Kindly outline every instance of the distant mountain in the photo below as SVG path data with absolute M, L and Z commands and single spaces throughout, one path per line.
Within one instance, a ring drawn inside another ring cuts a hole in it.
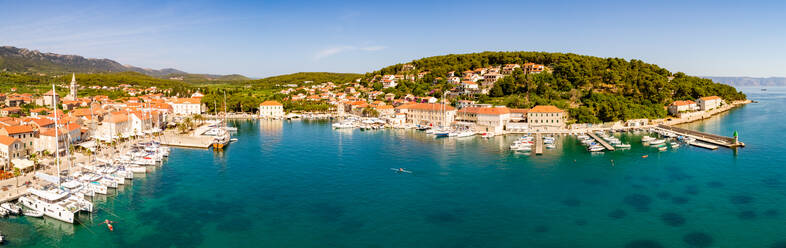
M 707 78 L 719 83 L 721 83 L 733 86 L 770 86 L 786 86 L 786 77 L 769 77 L 765 78 L 749 77 L 724 77 L 706 76 L 703 78 Z
M 166 68 L 158 70 L 121 64 L 113 60 L 88 58 L 76 55 L 64 55 L 52 53 L 44 53 L 36 50 L 32 50 L 10 46 L 0 46 L 0 71 L 17 72 L 21 73 L 42 74 L 85 73 L 126 72 L 136 72 L 159 78 L 178 79 L 182 81 L 193 83 L 201 83 L 207 81 L 229 81 L 250 80 L 242 75 L 222 75 L 200 74 L 192 74 L 179 70 L 171 68 Z

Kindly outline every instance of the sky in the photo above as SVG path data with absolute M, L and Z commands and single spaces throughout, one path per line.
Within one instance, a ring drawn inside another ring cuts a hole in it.
M 0 44 L 63 54 L 74 54 L 92 58 L 108 58 L 126 64 L 153 69 L 174 68 L 193 73 L 240 74 L 255 78 L 306 71 L 350 72 L 362 73 L 428 56 L 489 51 L 540 51 L 574 53 L 603 57 L 638 59 L 659 65 L 673 72 L 680 71 L 697 76 L 752 76 L 757 77 L 786 76 L 786 1 L 489 1 L 291 1 L 12 1 L 0 0 Z

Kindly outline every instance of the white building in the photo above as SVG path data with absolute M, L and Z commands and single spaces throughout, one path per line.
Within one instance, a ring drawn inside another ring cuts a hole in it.
M 700 110 L 708 110 L 713 109 L 719 107 L 722 103 L 723 99 L 717 96 L 709 96 L 707 97 L 702 97 L 697 100 L 697 104 Z
M 58 150 L 61 154 L 65 153 L 66 146 L 68 139 L 66 132 L 58 128 L 56 136 L 55 132 L 55 128 L 43 130 L 39 133 L 39 137 L 36 141 L 36 152 L 41 152 L 46 151 L 51 154 L 53 154 Z M 55 137 L 57 137 L 58 142 L 55 142 Z
M 283 104 L 277 101 L 265 101 L 260 104 L 259 109 L 259 115 L 260 117 L 271 118 L 280 118 L 284 116 Z
M 411 104 L 399 106 L 397 109 L 400 113 L 406 113 L 408 123 L 430 126 L 439 126 L 446 127 L 450 126 L 454 119 L 456 114 L 456 109 L 453 107 L 448 105 L 427 103 L 417 103 L 415 104 Z
M 18 139 L 8 136 L 4 135 L 0 135 L 0 159 L 2 162 L 3 167 L 9 164 L 12 159 L 19 159 L 23 158 L 27 155 L 23 146 L 22 142 Z
M 558 131 L 565 128 L 565 124 L 566 116 L 564 111 L 554 106 L 546 105 L 538 105 L 527 111 L 527 123 L 529 128 L 531 132 L 539 132 Z
M 668 107 L 668 113 L 674 116 L 678 116 L 681 112 L 687 112 L 694 111 L 698 110 L 698 106 L 694 101 L 688 100 L 684 100 L 686 101 L 675 101 L 671 104 Z
M 186 115 L 201 114 L 203 111 L 203 107 L 201 103 L 201 98 L 175 98 L 170 104 L 172 107 L 174 115 Z
M 485 132 L 502 133 L 510 119 L 510 110 L 506 107 L 500 106 L 498 107 L 465 107 L 458 111 L 456 115 L 456 123 L 474 127 L 474 131 L 481 132 Z

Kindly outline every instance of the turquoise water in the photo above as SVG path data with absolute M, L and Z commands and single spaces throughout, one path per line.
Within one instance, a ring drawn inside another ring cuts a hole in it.
M 558 148 L 538 157 L 512 153 L 506 148 L 515 137 L 436 139 L 414 130 L 334 131 L 327 122 L 237 121 L 239 141 L 220 154 L 205 150 L 175 149 L 165 166 L 103 199 L 98 199 L 100 209 L 80 225 L 68 225 L 49 219 L 10 218 L 0 221 L 0 230 L 8 239 L 7 245 L 19 247 L 355 247 L 786 247 L 786 203 L 786 177 L 784 147 L 786 89 L 771 88 L 766 93 L 752 88 L 748 98 L 761 101 L 688 127 L 725 135 L 737 130 L 747 147 L 734 151 L 726 148 L 713 151 L 687 146 L 661 153 L 639 144 L 640 135 L 623 135 L 635 146 L 630 150 L 591 156 L 573 137 L 558 139 Z M 98 223 L 106 219 L 118 222 L 113 233 Z M 398 174 L 389 168 L 407 167 L 413 174 Z

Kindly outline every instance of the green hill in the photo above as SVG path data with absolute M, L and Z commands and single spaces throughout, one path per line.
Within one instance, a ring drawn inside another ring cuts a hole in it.
M 287 84 L 296 84 L 300 85 L 307 84 L 318 84 L 328 82 L 333 82 L 337 84 L 349 82 L 361 78 L 363 74 L 346 73 L 316 72 L 301 72 L 297 73 L 269 77 L 261 79 L 249 81 L 249 84 L 257 86 L 271 86 Z
M 498 81 L 490 91 L 489 95 L 463 96 L 461 98 L 474 98 L 481 102 L 507 105 L 511 107 L 531 107 L 535 105 L 551 104 L 569 110 L 571 117 L 579 122 L 593 122 L 623 120 L 639 118 L 661 118 L 666 116 L 665 106 L 674 100 L 693 99 L 704 96 L 717 95 L 728 101 L 746 99 L 745 95 L 730 86 L 713 82 L 712 80 L 678 73 L 673 73 L 656 65 L 637 60 L 627 60 L 619 58 L 604 58 L 574 54 L 538 52 L 483 52 L 479 53 L 438 56 L 420 59 L 407 63 L 414 65 L 414 70 L 402 71 L 403 64 L 392 65 L 366 74 L 363 81 L 368 82 L 377 75 L 394 74 L 412 74 L 425 71 L 431 72 L 424 77 L 413 82 L 402 82 L 395 88 L 384 89 L 386 92 L 424 94 L 441 96 L 442 92 L 455 87 L 446 83 L 448 72 L 453 71 L 460 76 L 461 72 L 482 67 L 495 66 L 515 63 L 519 64 L 529 62 L 546 65 L 547 71 L 537 74 L 527 74 L 517 69 L 513 74 Z

